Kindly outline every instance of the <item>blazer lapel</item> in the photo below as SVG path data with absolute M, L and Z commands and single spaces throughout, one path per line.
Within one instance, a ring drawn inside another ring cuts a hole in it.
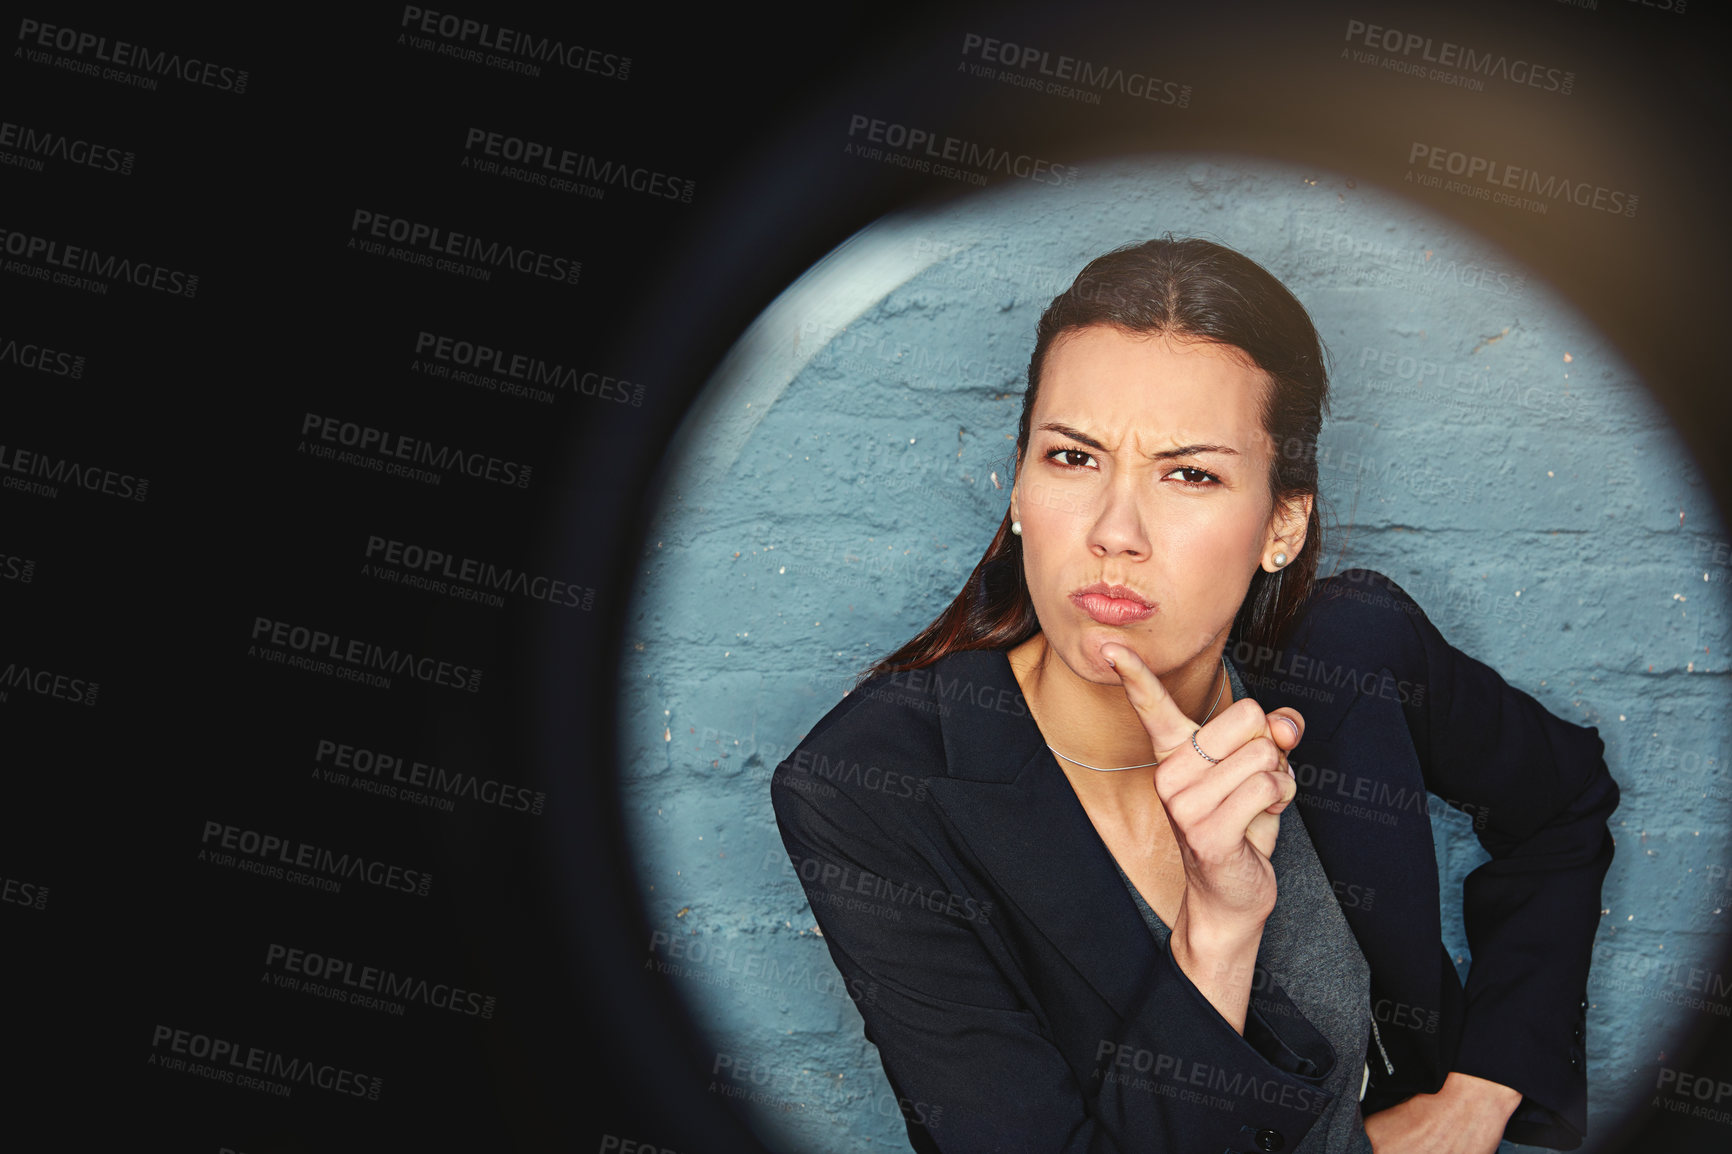
M 1157 959 L 1158 947 L 1125 887 L 1112 858 L 1028 712 L 1004 651 L 976 651 L 954 655 L 934 668 L 933 692 L 948 708 L 940 719 L 951 776 L 928 779 L 927 786 L 953 827 L 1005 895 L 1119 1015 L 1128 1015 Z

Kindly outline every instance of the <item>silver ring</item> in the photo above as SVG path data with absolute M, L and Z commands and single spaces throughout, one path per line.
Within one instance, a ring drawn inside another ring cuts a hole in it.
M 1202 750 L 1196 741 L 1196 736 L 1201 730 L 1193 730 L 1190 740 L 1194 750 L 1205 760 L 1212 764 L 1219 764 L 1218 759 L 1211 757 Z

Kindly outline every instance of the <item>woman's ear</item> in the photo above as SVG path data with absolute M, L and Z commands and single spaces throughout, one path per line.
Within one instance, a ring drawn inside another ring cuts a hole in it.
M 1286 553 L 1287 560 L 1281 568 L 1298 556 L 1306 541 L 1308 524 L 1314 502 L 1314 494 L 1307 493 L 1277 501 L 1271 516 L 1268 538 L 1264 549 L 1266 562 L 1277 552 Z

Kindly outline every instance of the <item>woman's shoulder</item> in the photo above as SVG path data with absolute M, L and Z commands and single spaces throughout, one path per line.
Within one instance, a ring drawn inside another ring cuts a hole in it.
M 1427 691 L 1426 652 L 1420 638 L 1419 623 L 1425 620 L 1423 610 L 1393 579 L 1375 570 L 1354 567 L 1318 580 L 1278 645 L 1255 647 L 1240 641 L 1231 650 L 1255 696 L 1267 706 L 1290 705 L 1306 715 L 1308 730 L 1322 736 L 1332 731 L 1355 701 L 1366 695 L 1384 697 L 1415 708 L 1423 706 Z
M 773 796 L 792 789 L 814 803 L 846 794 L 873 807 L 888 798 L 925 800 L 925 779 L 946 773 L 947 756 L 941 720 L 959 694 L 989 692 L 997 679 L 990 677 L 992 652 L 953 653 L 925 668 L 876 675 L 856 686 L 818 720 L 772 774 Z
M 1318 579 L 1301 608 L 1288 635 L 1294 647 L 1312 651 L 1355 652 L 1395 661 L 1400 653 L 1413 650 L 1417 635 L 1417 622 L 1426 615 L 1415 599 L 1384 573 L 1369 568 L 1352 568 Z

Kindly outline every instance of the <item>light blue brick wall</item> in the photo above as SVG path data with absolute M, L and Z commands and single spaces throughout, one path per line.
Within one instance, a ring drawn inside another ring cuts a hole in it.
M 769 803 L 768 775 L 862 668 L 921 629 L 955 595 L 1006 509 L 1014 430 L 1037 317 L 1093 255 L 1167 231 L 1225 242 L 1264 264 L 1306 303 L 1334 357 L 1333 416 L 1321 437 L 1323 494 L 1338 523 L 1323 562 L 1382 569 L 1412 593 L 1447 637 L 1569 720 L 1599 727 L 1624 796 L 1590 996 L 1589 1041 L 1593 1125 L 1598 1134 L 1647 1088 L 1639 1074 L 1704 1012 L 1677 1001 L 1730 990 L 1714 968 L 1732 906 L 1728 828 L 1727 536 L 1683 448 L 1628 367 L 1581 316 L 1512 260 L 1403 199 L 1334 176 L 1237 159 L 1185 157 L 1101 165 L 1070 189 L 1017 183 L 926 214 L 885 220 L 850 241 L 776 302 L 724 363 L 665 464 L 670 486 L 641 566 L 620 702 L 627 818 L 656 939 L 645 947 L 711 1038 L 727 1084 L 751 1090 L 765 1140 L 786 1151 L 907 1149 L 891 1093 L 784 856 Z M 1463 817 L 1434 816 L 1449 944 L 1465 970 L 1469 954 L 1459 924 L 1459 882 L 1484 856 Z

